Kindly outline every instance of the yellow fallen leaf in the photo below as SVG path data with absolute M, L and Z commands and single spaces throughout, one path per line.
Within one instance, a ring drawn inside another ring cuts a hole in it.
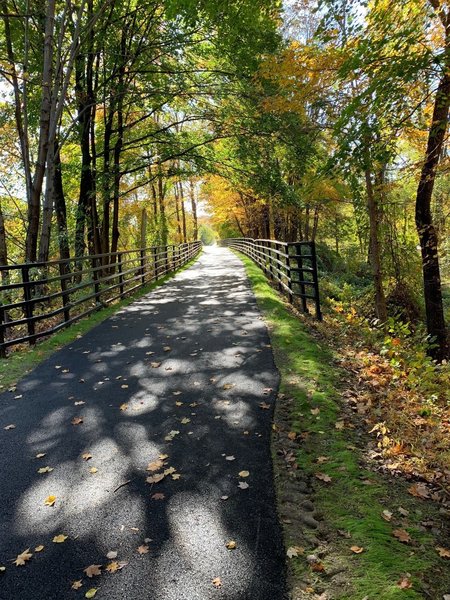
M 97 473 L 98 471 L 99 470 L 95 467 L 91 467 L 89 470 L 90 473 L 93 474 Z
M 128 408 L 128 404 L 126 403 L 122 403 L 119 408 L 122 411 L 126 411 Z
M 354 545 L 355 546 L 351 546 L 350 548 L 353 553 L 358 554 L 362 553 L 365 550 L 363 549 L 365 548 Z
M 34 554 L 30 553 L 30 548 L 27 548 L 27 549 L 18 555 L 14 561 L 15 566 L 22 566 L 26 564 L 26 562 L 30 560 L 33 555 Z
M 231 540 L 226 543 L 226 548 L 230 550 L 232 550 L 236 549 L 237 545 L 235 541 L 233 540 Z
M 249 471 L 245 470 L 241 471 L 240 471 L 238 475 L 239 475 L 239 477 L 245 478 L 249 476 L 250 475 Z
M 304 554 L 304 548 L 302 547 L 296 546 L 292 546 L 287 549 L 286 555 L 290 558 L 296 557 L 302 554 Z
M 38 472 L 40 474 L 48 473 L 54 470 L 54 469 L 48 466 L 38 469 L 37 473 Z
M 69 537 L 63 534 L 58 534 L 60 535 L 55 536 L 52 541 L 55 543 L 65 543 L 63 542 Z
M 35 547 L 34 551 L 38 553 L 39 552 L 41 552 L 44 548 L 44 546 L 42 545 L 37 545 L 39 546 Z
M 38 453 L 35 457 L 38 459 L 42 458 L 46 456 L 46 453 Z
M 221 578 L 219 577 L 217 577 L 212 580 L 212 584 L 217 588 L 221 587 L 222 585 Z
M 82 454 L 82 456 L 83 460 L 87 461 L 91 459 L 92 457 L 93 456 L 89 453 L 86 453 Z
M 94 598 L 98 590 L 97 588 L 92 588 L 88 590 L 85 595 L 85 598 L 90 599 Z
M 44 501 L 44 505 L 52 507 L 55 503 L 57 498 L 53 495 L 49 495 Z

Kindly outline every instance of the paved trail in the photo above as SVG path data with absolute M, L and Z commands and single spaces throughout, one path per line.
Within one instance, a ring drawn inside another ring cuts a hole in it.
M 1 600 L 61 600 L 83 598 L 88 588 L 98 588 L 95 600 L 281 600 L 285 598 L 284 561 L 281 533 L 276 516 L 269 445 L 272 411 L 278 380 L 266 331 L 240 261 L 226 249 L 208 248 L 197 263 L 160 288 L 138 300 L 57 353 L 24 378 L 15 391 L 0 395 L 0 564 L 7 568 L 0 576 Z M 118 573 L 105 572 L 108 551 L 118 551 L 117 560 L 128 563 Z M 34 556 L 23 566 L 15 566 L 10 560 L 29 547 Z M 102 565 L 102 574 L 89 579 L 82 570 L 93 564 Z M 161 455 L 167 455 L 164 467 L 151 473 L 145 469 Z M 146 478 L 173 467 L 161 482 L 148 484 Z M 43 505 L 49 494 L 57 497 L 53 507 Z M 69 537 L 62 544 L 52 542 L 59 533 Z M 73 582 L 82 579 L 83 586 L 77 591 L 70 589 Z M 39 467 L 52 467 L 53 471 L 38 475 Z M 228 550 L 225 543 L 234 539 L 237 549 Z M 219 577 L 222 585 L 216 588 L 211 581 Z M 37 545 L 45 546 L 40 553 L 33 552 Z M 90 453 L 93 457 L 84 461 L 82 454 Z M 83 423 L 71 424 L 79 416 Z

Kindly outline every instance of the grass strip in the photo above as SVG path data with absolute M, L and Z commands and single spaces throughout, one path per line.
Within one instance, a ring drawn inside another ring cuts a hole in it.
M 79 321 L 55 334 L 37 343 L 34 347 L 14 350 L 7 359 L 0 359 L 0 393 L 12 387 L 24 376 L 59 349 L 80 337 L 94 327 L 107 319 L 121 309 L 156 288 L 162 285 L 179 273 L 194 265 L 200 254 L 175 272 L 166 275 L 157 281 L 143 287 L 123 300 L 119 300 Z
M 313 491 L 313 501 L 321 521 L 320 537 L 324 534 L 323 555 L 324 573 L 313 573 L 305 557 L 318 549 L 305 548 L 305 555 L 289 560 L 294 579 L 311 582 L 303 597 L 313 598 L 322 593 L 344 600 L 368 600 L 379 598 L 386 600 L 430 598 L 437 600 L 450 593 L 450 576 L 449 561 L 439 557 L 436 548 L 438 543 L 426 522 L 441 523 L 438 508 L 433 502 L 420 500 L 407 493 L 409 483 L 385 476 L 368 468 L 364 455 L 367 438 L 355 425 L 341 429 L 335 425 L 342 418 L 341 389 L 342 371 L 336 366 L 332 352 L 321 344 L 308 329 L 307 321 L 296 316 L 282 297 L 270 286 L 261 270 L 247 257 L 239 255 L 244 264 L 259 306 L 268 325 L 276 364 L 281 376 L 280 394 L 293 399 L 289 428 L 303 439 L 297 454 L 298 467 L 309 475 Z M 392 533 L 399 529 L 406 531 L 411 537 L 411 543 L 401 543 Z M 318 471 L 331 477 L 331 483 L 320 482 L 315 475 Z M 382 513 L 387 510 L 392 512 L 391 521 L 386 521 Z M 360 554 L 352 553 L 350 546 L 364 548 Z M 298 543 L 296 539 L 286 539 L 286 547 Z M 334 570 L 341 574 L 335 578 L 326 575 Z M 318 457 L 326 457 L 325 462 L 317 461 Z M 342 536 L 343 531 L 352 538 Z

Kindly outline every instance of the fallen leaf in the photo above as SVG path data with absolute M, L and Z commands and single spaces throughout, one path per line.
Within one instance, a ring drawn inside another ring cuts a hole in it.
M 92 588 L 88 590 L 85 595 L 85 598 L 90 599 L 94 598 L 98 590 L 97 588 Z
M 393 513 L 388 510 L 384 510 L 381 515 L 384 520 L 388 522 L 390 522 L 392 519 Z
M 421 483 L 416 483 L 418 484 L 413 484 L 408 490 L 409 493 L 414 496 L 422 499 L 426 499 L 430 497 L 430 491 L 426 486 L 425 484 Z
M 292 432 L 289 432 L 287 436 L 288 438 L 288 439 L 292 440 L 292 441 L 296 439 L 297 435 L 296 432 L 290 431 Z
M 250 475 L 249 471 L 245 470 L 241 471 L 240 471 L 238 475 L 240 476 L 238 477 L 244 478 L 248 477 Z
M 137 548 L 137 552 L 141 555 L 147 554 L 149 551 L 149 546 L 145 545 L 142 545 Z
M 84 418 L 82 417 L 74 417 L 71 422 L 74 425 L 78 425 L 83 423 Z
M 44 505 L 49 506 L 54 506 L 55 503 L 57 498 L 53 495 L 49 495 L 44 501 Z
M 58 534 L 60 535 L 55 536 L 52 541 L 55 543 L 65 543 L 63 542 L 69 537 L 63 534 Z
M 245 482 L 239 482 L 238 485 L 239 488 L 242 489 L 247 489 L 249 488 L 249 484 Z
M 227 457 L 226 455 L 225 460 L 230 461 L 234 461 L 235 459 L 236 458 L 232 455 L 228 456 Z
M 39 546 L 35 547 L 34 552 L 38 553 L 42 551 L 43 549 L 44 551 L 44 546 L 42 545 L 37 545 Z
M 298 556 L 304 554 L 304 548 L 299 546 L 292 546 L 287 549 L 286 555 L 290 558 L 293 558 Z
M 84 569 L 84 573 L 88 576 L 87 577 L 91 578 L 95 576 L 101 575 L 101 569 L 102 565 L 94 564 L 91 565 Z
M 54 470 L 54 469 L 48 466 L 38 469 L 37 473 L 38 472 L 40 474 L 48 473 Z
M 151 496 L 151 498 L 154 500 L 163 500 L 165 497 L 166 496 L 162 493 L 156 493 Z
M 97 473 L 98 472 L 98 468 L 95 467 L 91 467 L 89 470 L 90 473 L 93 474 Z
M 222 585 L 221 578 L 219 577 L 217 577 L 212 580 L 212 584 L 217 588 L 221 587 Z
M 126 411 L 128 408 L 128 404 L 126 403 L 122 403 L 119 408 L 122 411 Z
M 174 391 L 171 393 L 175 396 L 181 395 L 182 393 L 181 391 L 177 390 L 178 391 Z
M 82 580 L 77 580 L 72 583 L 71 588 L 72 589 L 76 590 L 82 587 Z
M 327 463 L 325 462 L 329 461 L 329 457 L 323 456 L 319 456 L 316 461 L 318 464 Z
M 171 475 L 172 479 L 175 480 L 179 480 L 181 476 L 180 474 L 176 473 L 175 473 Z
M 313 408 L 315 409 L 311 409 L 310 412 L 313 415 L 318 415 L 320 412 L 320 408 Z
M 317 472 L 314 474 L 316 478 L 320 480 L 328 483 L 332 481 L 332 478 L 326 474 L 321 472 Z
M 118 553 L 117 551 L 109 551 L 106 555 L 107 558 L 111 560 L 115 559 L 117 557 Z
M 436 546 L 436 550 L 441 558 L 450 558 L 450 550 L 446 548 L 438 546 L 437 548 Z
M 87 461 L 91 459 L 92 457 L 93 456 L 89 453 L 84 453 L 82 456 L 83 460 Z
M 0 565 L 0 573 L 4 573 L 6 571 L 6 567 L 5 567 L 2 565 Z
M 405 577 L 403 577 L 397 582 L 397 586 L 402 589 L 408 589 L 412 587 L 412 583 L 409 578 Z
M 343 421 L 337 421 L 335 424 L 335 429 L 339 430 L 343 430 L 345 426 L 345 422 Z
M 231 540 L 226 543 L 226 548 L 230 550 L 232 550 L 236 549 L 237 545 L 235 541 L 233 540 Z
M 152 362 L 150 363 L 152 368 L 158 368 L 160 367 L 162 363 L 160 362 Z
M 164 465 L 164 464 L 163 460 L 158 459 L 149 463 L 146 469 L 147 471 L 154 472 L 160 470 Z
M 158 457 L 159 459 L 164 461 L 165 460 L 169 457 L 167 454 L 160 454 Z
M 311 566 L 312 570 L 316 572 L 324 572 L 325 570 L 323 563 L 319 562 L 315 562 L 311 564 Z
M 271 405 L 264 402 L 261 402 L 259 405 L 260 408 L 263 409 L 267 410 L 271 408 Z
M 5 425 L 4 430 L 11 430 L 16 428 L 16 425 L 12 424 L 10 424 L 6 426 Z
M 83 405 L 86 403 L 83 401 L 75 401 L 74 404 L 76 406 Z
M 408 532 L 403 529 L 397 529 L 393 531 L 393 536 L 397 538 L 400 542 L 404 543 L 408 543 L 411 542 L 411 538 Z
M 223 389 L 226 390 L 233 389 L 231 388 L 235 387 L 235 384 L 230 383 L 226 383 L 223 385 Z
M 190 423 L 191 419 L 184 417 L 186 418 L 181 419 L 181 424 L 186 424 Z
M 176 430 L 172 430 L 164 437 L 165 441 L 172 441 L 176 435 L 178 435 L 180 432 Z
M 160 474 L 156 474 L 152 476 L 146 478 L 146 482 L 150 484 L 158 483 L 164 479 L 165 475 L 166 474 L 162 473 Z
M 229 499 L 229 496 L 225 495 L 223 495 L 222 497 L 221 495 L 221 500 L 225 501 Z
M 405 516 L 409 516 L 409 511 L 401 507 L 400 508 L 399 506 L 398 511 L 401 515 L 407 517 Z
M 27 548 L 27 549 L 17 556 L 15 560 L 14 559 L 14 564 L 17 566 L 22 566 L 26 564 L 26 562 L 30 560 L 33 555 L 34 554 L 30 553 L 30 548 Z
M 163 346 L 163 351 L 165 352 L 169 352 L 171 351 L 171 347 L 169 346 L 165 346 L 164 348 Z
M 126 403 L 125 403 L 120 406 L 120 410 L 126 410 L 127 406 Z M 121 387 L 121 389 L 128 389 L 128 384 L 122 384 Z M 125 408 L 123 408 L 121 407 L 125 406 Z
M 35 458 L 39 459 L 45 457 L 46 455 L 46 453 L 40 453 L 36 455 Z
M 355 546 L 351 546 L 350 549 L 353 553 L 358 554 L 362 553 L 365 550 L 363 549 L 365 548 L 354 545 Z
M 111 573 L 114 573 L 120 569 L 119 564 L 117 561 L 114 561 L 106 565 L 105 570 Z

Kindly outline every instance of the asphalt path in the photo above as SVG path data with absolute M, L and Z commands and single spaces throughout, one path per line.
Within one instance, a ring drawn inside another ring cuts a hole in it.
M 97 589 L 95 600 L 280 600 L 285 598 L 285 563 L 281 532 L 276 512 L 270 451 L 270 431 L 278 379 L 267 332 L 240 261 L 227 249 L 209 247 L 195 264 L 165 284 L 125 308 L 46 360 L 11 390 L 0 395 L 0 564 L 7 569 L 0 573 L 0 599 L 5 600 L 59 600 L 83 598 L 89 589 Z M 31 555 L 18 566 L 12 561 L 27 548 Z M 43 504 L 49 496 L 57 497 L 53 506 Z

